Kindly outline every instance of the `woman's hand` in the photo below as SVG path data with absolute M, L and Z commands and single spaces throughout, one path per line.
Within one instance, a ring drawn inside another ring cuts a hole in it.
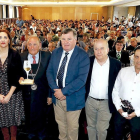
M 16 88 L 15 86 L 11 86 L 10 90 L 7 95 L 6 95 L 2 101 L 2 104 L 7 104 L 9 101 Z
M 7 104 L 9 101 L 11 97 L 11 96 L 7 94 L 4 98 L 2 102 L 2 104 Z
M 4 95 L 0 94 L 0 103 L 2 103 L 5 97 Z

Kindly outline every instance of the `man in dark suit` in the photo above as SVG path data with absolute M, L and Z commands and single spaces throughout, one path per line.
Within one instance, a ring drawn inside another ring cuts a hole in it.
M 122 51 L 123 46 L 123 42 L 120 40 L 119 39 L 116 43 L 115 48 L 116 49 L 109 52 L 109 56 L 110 56 L 118 60 L 123 64 L 126 65 L 124 66 L 130 65 L 129 54 L 127 51 L 123 50 Z
M 133 39 L 132 37 L 130 41 L 131 43 L 132 44 L 125 49 L 129 52 L 129 55 L 132 55 L 134 51 L 134 50 L 137 46 L 137 40 L 134 36 Z
M 53 41 L 52 40 L 52 34 L 48 33 L 47 36 L 46 40 L 42 43 L 42 46 L 43 48 L 48 47 L 49 42 Z
M 54 104 L 55 118 L 59 128 L 59 139 L 62 140 L 78 140 L 78 129 L 79 127 L 78 122 L 81 110 L 85 105 L 85 85 L 89 69 L 89 58 L 86 52 L 77 46 L 76 45 L 77 34 L 75 30 L 71 28 L 67 28 L 63 30 L 61 39 L 62 43 L 62 47 L 58 48 L 53 51 L 47 71 L 47 77 L 50 88 L 51 86 L 52 94 L 52 99 Z
M 28 137 L 29 140 L 35 139 L 35 135 L 36 136 L 41 140 L 44 140 L 46 136 L 46 129 L 45 131 L 46 125 L 46 120 L 45 113 L 46 115 L 47 101 L 49 105 L 51 102 L 51 98 L 48 98 L 48 101 L 47 99 L 49 91 L 49 88 L 46 76 L 46 72 L 50 58 L 51 54 L 48 52 L 43 51 L 39 51 L 40 47 L 40 42 L 39 38 L 35 36 L 31 36 L 27 41 L 27 44 L 28 52 L 26 52 L 22 54 L 21 55 L 22 62 L 24 63 L 24 60 L 26 60 L 30 61 L 31 65 L 31 69 L 29 73 L 29 79 L 33 79 L 34 80 L 34 84 L 32 85 L 23 85 L 22 90 L 23 88 L 23 95 L 25 111 L 25 122 L 27 127 Z M 28 78 L 27 77 L 25 71 L 24 72 L 24 77 L 21 77 L 19 81 L 20 84 L 24 79 Z
M 41 30 L 37 29 L 36 32 L 37 36 L 40 40 L 43 44 L 44 39 L 42 35 L 41 37 Z
M 55 42 L 49 42 L 48 46 L 48 50 L 51 54 L 52 52 L 56 47 L 56 46 Z
M 94 52 L 95 56 L 91 57 L 90 60 L 90 67 L 88 76 L 87 81 L 86 88 L 88 96 L 86 103 L 85 109 L 86 111 L 87 122 L 88 126 L 87 127 L 89 140 L 106 140 L 107 130 L 109 126 L 109 122 L 111 117 L 111 113 L 115 111 L 115 106 L 113 105 L 112 98 L 112 91 L 115 81 L 116 77 L 118 73 L 121 68 L 121 63 L 117 60 L 113 58 L 107 56 L 109 50 L 107 41 L 102 39 L 100 39 L 95 43 L 94 48 Z

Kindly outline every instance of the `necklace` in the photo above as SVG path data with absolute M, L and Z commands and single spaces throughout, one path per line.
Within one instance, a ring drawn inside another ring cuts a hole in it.
M 33 82 L 38 72 L 40 66 L 41 60 L 41 53 L 38 54 L 40 54 L 39 57 L 40 55 L 39 64 L 36 72 L 33 77 L 33 73 L 32 72 Z M 36 90 L 37 89 L 37 85 L 34 83 L 31 87 L 32 90 Z

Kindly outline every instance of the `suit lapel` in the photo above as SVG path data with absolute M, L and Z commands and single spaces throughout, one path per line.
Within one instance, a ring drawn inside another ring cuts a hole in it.
M 121 51 L 121 56 L 120 61 L 122 61 L 123 55 L 123 51 Z
M 61 46 L 58 50 L 57 54 L 56 55 L 57 60 L 56 58 L 55 61 L 55 65 L 56 63 L 55 68 L 55 73 L 57 74 L 58 69 L 60 61 L 63 51 L 62 47 Z
M 90 66 L 89 73 L 87 78 L 86 87 L 87 94 L 86 97 L 87 97 L 90 91 L 90 86 L 92 73 L 93 65 L 94 64 L 95 56 L 91 56 L 93 57 L 90 57 Z
M 70 69 L 72 68 L 72 63 L 73 65 L 74 60 L 77 60 L 75 58 L 78 54 L 78 49 L 76 45 L 69 61 L 67 72 L 68 73 L 70 73 Z
M 90 57 L 90 64 L 89 75 L 88 78 L 89 76 L 89 81 L 91 81 L 92 71 L 95 58 L 94 56 L 92 57 Z
M 38 64 L 39 70 L 37 67 L 38 70 L 37 75 L 36 75 L 34 80 L 38 79 L 38 75 L 41 71 L 43 66 L 43 57 L 41 51 L 39 51 L 39 59 Z M 40 67 L 39 65 L 40 62 Z
M 109 79 L 108 84 L 108 89 L 109 91 L 109 86 L 112 80 L 113 76 L 114 69 L 113 71 L 114 67 L 114 64 L 111 58 L 109 57 L 110 62 L 109 71 L 109 77 L 108 81 Z
M 117 60 L 116 54 L 117 55 L 116 49 L 114 52 L 115 52 L 114 55 Z

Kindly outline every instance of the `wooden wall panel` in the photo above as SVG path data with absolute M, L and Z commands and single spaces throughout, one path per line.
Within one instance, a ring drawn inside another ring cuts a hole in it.
M 114 6 L 108 6 L 108 10 L 107 13 L 108 11 L 107 18 L 107 20 L 110 16 L 112 22 L 113 20 L 114 10 Z
M 133 6 L 128 8 L 128 12 L 129 16 L 132 15 L 130 16 L 135 16 L 136 8 L 136 6 Z
M 99 15 L 99 17 L 100 21 L 103 15 L 104 16 L 106 21 L 107 19 L 107 9 L 109 8 L 105 7 L 80 7 L 76 6 L 74 7 L 23 7 L 22 10 L 22 14 L 23 20 L 27 20 L 31 19 L 31 15 L 32 15 L 37 19 L 42 19 L 59 20 L 57 19 L 65 20 L 65 19 L 69 20 L 74 19 L 72 20 L 88 19 L 89 21 L 91 13 L 98 13 Z M 94 14 L 92 18 L 96 19 L 97 16 L 95 15 Z
M 52 7 L 23 7 L 22 10 L 22 14 L 23 20 L 30 20 L 31 19 L 31 15 L 32 15 L 36 18 L 34 19 L 48 19 L 52 20 Z
M 22 8 L 22 18 L 23 20 L 27 20 L 31 19 L 31 15 L 33 15 L 32 12 L 32 8 Z
M 22 7 L 18 7 L 19 17 L 22 18 Z

